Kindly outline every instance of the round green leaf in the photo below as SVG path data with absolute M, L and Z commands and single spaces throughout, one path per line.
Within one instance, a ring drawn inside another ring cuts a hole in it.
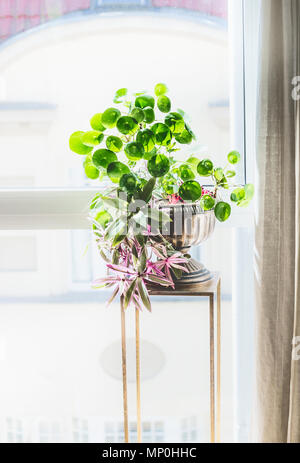
M 91 163 L 86 163 L 84 167 L 85 173 L 88 178 L 93 179 L 97 179 L 99 176 L 99 170 L 95 167 L 93 163 L 89 162 Z
M 154 91 L 156 96 L 160 96 L 163 95 L 168 92 L 168 89 L 166 85 L 162 83 L 157 83 L 159 84 L 156 84 Z
M 224 178 L 224 172 L 222 168 L 216 168 L 214 171 L 214 176 L 217 182 L 222 182 Z
M 202 187 L 197 181 L 191 180 L 182 184 L 179 189 L 179 194 L 182 199 L 189 201 L 197 201 L 200 197 L 201 199 L 202 191 Z
M 227 172 L 226 170 L 226 177 L 231 178 L 235 177 L 236 176 L 236 172 L 232 170 L 228 170 Z
M 142 144 L 144 148 L 144 151 L 147 153 L 151 152 L 155 146 L 155 137 L 153 133 L 150 129 L 144 129 L 146 130 L 139 131 L 137 134 L 136 138 L 137 142 Z
M 143 157 L 144 153 L 144 148 L 142 144 L 138 142 L 129 142 L 125 147 L 125 153 L 128 159 L 135 161 L 139 160 Z
M 148 107 L 144 109 L 144 113 L 145 115 L 144 119 L 146 123 L 150 124 L 150 123 L 154 122 L 155 118 L 155 114 L 153 109 L 149 107 Z
M 161 154 L 155 154 L 148 162 L 147 167 L 149 172 L 152 177 L 156 177 L 156 178 L 164 176 L 169 170 L 170 166 L 170 164 L 169 160 L 165 155 Z
M 128 92 L 127 88 L 121 88 L 117 90 L 115 94 L 116 97 L 123 97 L 127 95 L 127 90 Z
M 165 123 L 170 129 L 174 134 L 181 134 L 185 128 L 185 123 L 182 116 L 177 112 L 170 112 L 165 118 Z
M 102 115 L 101 121 L 104 127 L 108 128 L 112 128 L 116 126 L 117 121 L 121 115 L 120 111 L 118 109 L 114 108 L 108 108 Z
M 107 166 L 111 163 L 115 161 L 117 161 L 117 157 L 115 153 L 112 151 L 105 149 L 100 149 L 96 151 L 95 151 L 92 157 L 93 164 L 97 167 L 100 168 L 100 167 L 107 168 Z
M 200 201 L 200 204 L 203 209 L 203 210 L 207 211 L 212 209 L 213 208 L 215 204 L 215 200 L 212 196 L 208 195 L 203 195 Z
M 133 134 L 136 130 L 138 125 L 137 124 L 136 120 L 130 116 L 123 116 L 119 118 L 117 122 L 117 128 L 119 131 L 121 133 L 125 135 L 129 134 Z
M 183 181 L 194 180 L 195 176 L 195 175 L 191 167 L 188 164 L 184 164 L 179 167 L 179 175 L 180 177 Z
M 145 113 L 144 113 L 143 109 L 135 107 L 131 112 L 131 114 L 130 115 L 139 123 L 143 121 L 145 117 Z
M 106 130 L 106 129 L 103 125 L 101 121 L 102 119 L 102 113 L 96 113 L 90 120 L 90 124 L 92 128 L 93 129 L 97 131 L 101 131 L 102 132 Z
M 155 137 L 155 140 L 158 145 L 162 145 L 166 146 L 166 145 L 170 144 L 172 136 L 170 130 L 166 124 L 160 123 L 155 123 L 151 128 L 152 131 Z
M 243 188 L 237 188 L 232 192 L 230 197 L 231 201 L 236 202 L 240 201 L 244 199 L 245 199 L 245 189 Z
M 168 113 L 170 111 L 171 107 L 171 102 L 169 98 L 165 95 L 161 95 L 163 96 L 159 96 L 157 102 L 157 106 L 160 111 L 164 113 Z
M 91 152 L 93 148 L 82 143 L 81 139 L 85 132 L 81 131 L 77 131 L 72 134 L 69 139 L 69 146 L 72 151 L 78 154 L 84 155 L 89 153 Z
M 192 142 L 193 138 L 195 138 L 193 133 L 189 127 L 185 124 L 185 127 L 183 131 L 179 134 L 175 134 L 175 138 L 178 143 L 183 144 L 189 144 Z
M 210 176 L 213 172 L 213 164 L 211 160 L 209 159 L 204 159 L 198 164 L 197 168 L 198 174 L 205 177 Z
M 113 183 L 119 183 L 119 182 L 121 178 L 124 174 L 128 174 L 130 173 L 130 169 L 126 165 L 122 163 L 117 161 L 118 162 L 113 162 L 108 165 L 107 170 L 107 174 L 110 179 Z
M 114 152 L 119 152 L 122 148 L 123 144 L 122 140 L 118 137 L 114 136 L 108 136 L 106 140 L 106 145 L 108 149 Z
M 138 96 L 135 101 L 135 106 L 143 109 L 149 106 L 149 107 L 154 108 L 155 102 L 154 98 L 152 96 L 146 95 L 140 95 L 142 96 Z
M 124 174 L 120 179 L 120 187 L 126 190 L 127 192 L 132 193 L 136 190 L 137 182 L 137 180 L 134 174 L 130 173 L 128 174 Z
M 237 164 L 240 160 L 240 153 L 237 151 L 233 151 L 228 154 L 228 159 L 229 163 L 233 164 Z
M 103 229 L 104 229 L 107 227 L 108 223 L 112 221 L 112 216 L 106 211 L 101 211 L 95 216 L 94 220 L 98 222 Z M 93 226 L 94 230 L 96 227 L 94 224 Z
M 93 147 L 101 143 L 104 137 L 104 135 L 102 132 L 98 131 L 89 131 L 87 132 L 86 132 L 82 135 L 81 140 L 84 145 Z
M 215 207 L 215 210 L 214 208 L 216 218 L 221 222 L 224 222 L 230 217 L 231 213 L 231 206 L 227 203 L 223 202 L 219 202 Z

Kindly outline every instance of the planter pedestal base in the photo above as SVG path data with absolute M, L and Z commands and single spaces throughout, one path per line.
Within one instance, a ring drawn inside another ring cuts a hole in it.
M 214 274 L 209 271 L 204 265 L 196 261 L 195 259 L 191 258 L 188 263 L 184 265 L 188 272 L 183 272 L 181 278 L 175 281 L 176 288 L 177 288 L 192 284 L 203 284 L 213 280 Z

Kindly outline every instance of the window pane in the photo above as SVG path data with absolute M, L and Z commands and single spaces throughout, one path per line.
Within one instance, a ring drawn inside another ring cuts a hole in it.
M 5 26 L 0 47 L 1 82 L 0 87 L 0 135 L 1 165 L 0 188 L 85 187 L 90 185 L 98 186 L 98 180 L 89 181 L 85 178 L 82 167 L 83 157 L 70 152 L 68 145 L 69 134 L 78 130 L 88 130 L 90 116 L 110 106 L 116 89 L 127 85 L 133 92 L 144 89 L 152 90 L 157 81 L 165 81 L 169 86 L 176 108 L 183 108 L 189 116 L 191 125 L 197 136 L 197 145 L 179 152 L 179 156 L 183 158 L 189 154 L 208 155 L 224 164 L 224 156 L 231 148 L 229 138 L 229 110 L 227 8 L 227 0 L 175 0 L 138 0 L 131 2 L 118 0 L 76 1 L 77 16 L 70 15 L 70 2 L 61 1 L 49 2 L 35 0 L 32 4 L 32 12 L 26 24 L 21 22 L 22 12 L 18 2 L 11 2 L 15 6 L 0 9 L 0 20 Z M 58 25 L 51 20 L 63 16 L 63 22 Z M 17 34 L 13 41 L 6 41 L 9 34 Z M 36 31 L 34 26 L 42 23 L 48 23 Z M 19 34 L 24 29 L 30 29 L 31 34 Z M 113 11 L 107 16 L 108 9 Z
M 6 442 L 123 442 L 121 361 L 120 348 L 120 314 L 117 302 L 107 309 L 106 302 L 109 292 L 91 290 L 91 279 L 105 274 L 105 267 L 92 243 L 85 249 L 90 240 L 90 236 L 83 237 L 80 231 L 13 232 L 0 232 L 0 245 L 3 239 L 13 260 L 25 248 L 29 236 L 34 244 L 30 249 L 36 260 L 36 268 L 20 269 L 16 268 L 0 271 L 0 369 L 2 373 L 0 401 L 3 428 L 0 439 Z M 153 298 L 153 310 L 151 314 L 145 311 L 141 312 L 142 433 L 144 442 L 209 442 L 209 351 L 207 299 L 190 299 L 188 305 L 184 299 Z M 232 441 L 233 406 L 231 332 L 231 278 L 223 272 L 222 293 L 222 441 Z M 210 269 L 231 268 L 230 245 L 221 253 L 216 250 L 220 237 L 218 229 L 207 248 L 202 250 L 202 260 Z M 130 308 L 127 313 L 128 388 L 130 397 L 135 397 L 135 347 L 134 312 Z M 136 419 L 134 413 L 130 417 L 130 435 L 132 440 L 137 440 Z M 222 242 L 231 243 L 231 229 L 222 229 Z M 72 248 L 73 234 L 81 236 L 81 243 Z M 89 274 L 83 272 L 79 279 L 80 267 L 91 269 Z M 13 240 L 7 240 L 11 236 L 18 240 L 18 248 Z

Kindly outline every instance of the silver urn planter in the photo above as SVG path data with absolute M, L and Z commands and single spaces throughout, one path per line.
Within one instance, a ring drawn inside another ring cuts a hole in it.
M 200 244 L 207 240 L 213 233 L 215 226 L 215 215 L 213 210 L 209 211 L 204 211 L 197 203 L 182 203 L 172 204 L 160 203 L 158 208 L 170 216 L 171 222 L 161 231 L 164 238 L 172 244 L 175 249 L 184 253 L 189 253 L 190 248 Z M 182 273 L 182 277 L 176 281 L 176 287 L 198 283 L 206 283 L 213 279 L 213 275 L 203 264 L 198 262 L 191 257 L 185 266 L 187 271 Z

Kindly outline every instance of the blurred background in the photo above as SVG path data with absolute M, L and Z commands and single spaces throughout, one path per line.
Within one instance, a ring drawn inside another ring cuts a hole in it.
M 68 149 L 69 134 L 77 130 L 87 130 L 90 117 L 110 106 L 115 91 L 121 87 L 152 91 L 156 82 L 166 82 L 176 107 L 184 109 L 197 136 L 197 144 L 186 154 L 207 155 L 222 165 L 228 152 L 235 147 L 230 145 L 228 32 L 227 23 L 227 0 L 0 0 L 0 154 L 1 158 L 0 189 L 5 191 L 22 190 L 46 191 L 97 188 L 99 184 L 84 178 L 81 158 Z M 88 230 L 54 230 L 49 230 L 0 230 L 0 368 L 1 372 L 0 399 L 0 442 L 123 442 L 122 397 L 119 309 L 117 305 L 105 308 L 107 293 L 91 290 L 91 281 L 105 273 L 104 264 L 99 258 Z M 205 442 L 209 440 L 209 374 L 208 305 L 206 301 L 156 299 L 151 314 L 143 313 L 141 317 L 142 359 L 142 399 L 143 441 L 148 442 Z M 217 228 L 214 236 L 194 253 L 209 269 L 222 271 L 222 441 L 233 441 L 232 293 L 233 228 Z M 136 441 L 133 322 L 132 314 L 128 313 L 128 327 L 130 439 Z M 237 176 L 244 181 L 243 162 Z

